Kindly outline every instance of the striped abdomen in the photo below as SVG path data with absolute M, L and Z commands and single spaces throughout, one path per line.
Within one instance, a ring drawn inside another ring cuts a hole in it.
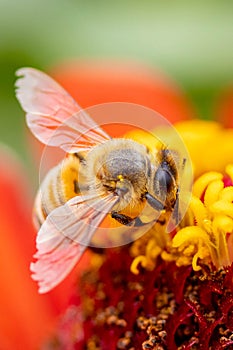
M 42 183 L 38 191 L 35 202 L 34 211 L 34 221 L 37 227 L 40 227 L 45 220 L 48 214 L 54 209 L 66 203 L 70 199 L 75 196 L 79 194 L 78 179 L 78 172 L 80 161 L 78 157 L 74 155 L 69 155 L 60 163 L 49 171 Z

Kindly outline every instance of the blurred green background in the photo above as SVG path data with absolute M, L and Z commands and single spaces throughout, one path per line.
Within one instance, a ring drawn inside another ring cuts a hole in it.
M 29 154 L 24 136 L 24 116 L 15 99 L 13 86 L 15 78 L 14 73 L 17 68 L 23 66 L 32 66 L 44 70 L 66 59 L 75 58 L 123 58 L 139 60 L 153 67 L 162 69 L 177 82 L 195 105 L 200 116 L 204 118 L 210 118 L 213 112 L 214 100 L 223 87 L 233 79 L 233 0 L 215 0 L 203 1 L 183 0 L 143 1 L 137 0 L 113 1 L 101 0 L 97 1 L 59 0 L 22 0 L 16 1 L 0 0 L 0 141 L 11 146 L 26 160 Z

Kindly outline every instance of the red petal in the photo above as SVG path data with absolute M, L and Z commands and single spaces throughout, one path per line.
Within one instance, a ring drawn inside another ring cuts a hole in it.
M 1 331 L 0 338 L 1 345 L 5 350 L 18 348 L 19 343 L 22 349 L 30 349 L 37 348 L 40 342 L 48 331 L 57 311 L 51 303 L 49 296 L 38 296 L 37 287 L 30 277 L 29 264 L 33 253 L 35 249 L 35 232 L 32 226 L 31 219 L 31 212 L 32 202 L 28 190 L 28 183 L 18 162 L 10 152 L 1 150 L 0 161 L 0 265 L 0 296 L 1 300 L 0 313 L 0 327 Z
M 219 97 L 216 108 L 216 114 L 218 121 L 220 121 L 225 127 L 232 128 L 233 126 L 233 85 L 229 85 L 231 86 L 226 87 Z

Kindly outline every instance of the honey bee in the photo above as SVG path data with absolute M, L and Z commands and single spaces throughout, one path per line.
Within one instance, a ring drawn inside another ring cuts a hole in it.
M 22 68 L 17 71 L 16 95 L 23 109 L 26 113 L 26 123 L 36 138 L 46 145 L 59 147 L 66 152 L 66 158 L 50 171 L 45 178 L 39 190 L 35 204 L 35 218 L 38 228 L 38 232 L 36 241 L 37 251 L 34 257 L 38 260 L 31 264 L 32 277 L 39 283 L 39 293 L 48 292 L 62 281 L 78 261 L 89 244 L 97 228 L 108 215 L 122 225 L 136 230 L 146 224 L 139 215 L 133 216 L 128 214 L 137 212 L 146 203 L 155 213 L 154 222 L 163 211 L 173 212 L 178 211 L 179 193 L 177 166 L 170 150 L 163 146 L 152 154 L 147 147 L 130 139 L 122 138 L 113 139 L 88 115 L 60 85 L 47 75 L 33 68 Z

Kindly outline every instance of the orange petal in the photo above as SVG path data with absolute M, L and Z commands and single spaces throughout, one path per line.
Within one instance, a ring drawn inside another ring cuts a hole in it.
M 35 233 L 31 223 L 31 202 L 28 188 L 29 186 L 16 159 L 7 151 L 1 151 L 0 160 L 0 264 L 0 297 L 1 301 L 0 312 L 0 342 L 3 338 L 4 349 L 15 349 L 20 345 L 22 349 L 32 349 L 37 348 L 40 343 L 45 337 L 53 322 L 57 313 L 56 309 L 52 303 L 49 296 L 40 296 L 37 292 L 37 285 L 30 279 L 29 264 L 35 249 L 34 245 Z
M 168 77 L 165 74 L 133 61 L 101 61 L 96 60 L 82 61 L 77 60 L 72 62 L 67 61 L 51 69 L 53 78 L 59 82 L 77 101 L 81 107 L 85 108 L 103 103 L 114 102 L 127 102 L 142 105 L 158 112 L 172 123 L 183 120 L 189 119 L 194 116 L 194 112 L 191 106 L 177 84 Z M 117 127 L 110 126 L 111 130 L 106 129 L 112 136 L 117 137 L 121 136 L 133 128 L 117 124 Z M 38 146 L 40 154 L 42 148 L 35 139 L 30 136 L 30 143 L 32 142 L 37 151 L 36 157 L 38 157 Z M 136 118 L 142 118 L 141 115 Z
M 119 62 L 117 61 L 93 61 L 84 61 L 64 62 L 64 64 L 59 65 L 52 70 L 54 78 L 58 80 L 72 95 L 83 108 L 97 104 L 109 102 L 129 102 L 144 105 L 157 111 L 173 123 L 178 121 L 187 119 L 193 116 L 193 111 L 178 86 L 169 78 L 164 74 L 134 62 L 126 61 Z
M 233 84 L 231 84 L 231 85 L 225 88 L 221 93 L 217 101 L 216 111 L 216 115 L 219 122 L 221 122 L 224 126 L 229 128 L 233 128 Z

